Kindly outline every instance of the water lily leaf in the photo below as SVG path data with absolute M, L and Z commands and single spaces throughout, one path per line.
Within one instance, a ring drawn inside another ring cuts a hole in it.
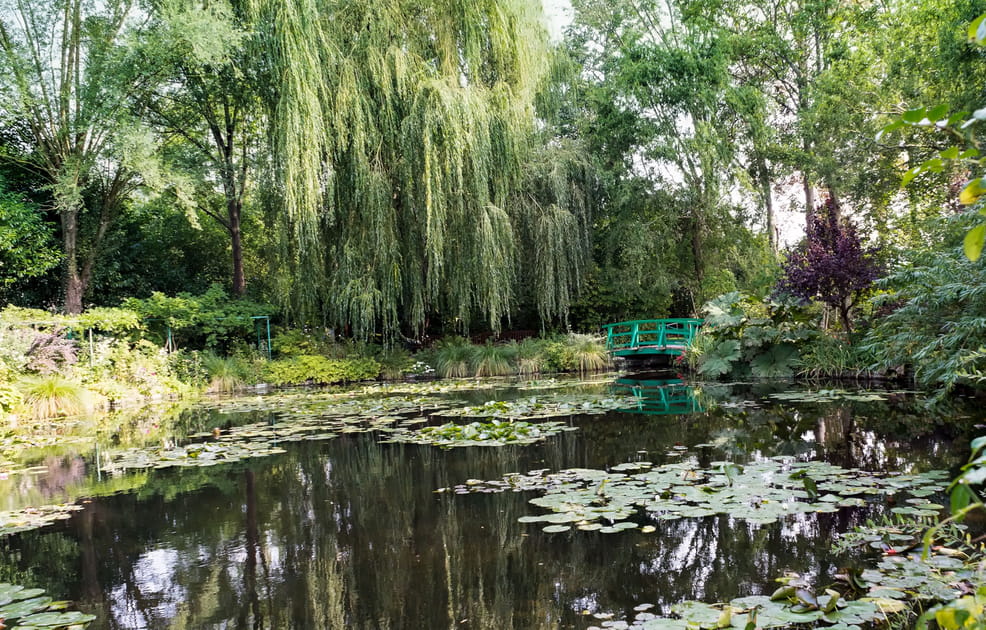
M 549 525 L 544 527 L 542 531 L 549 533 L 559 533 L 569 531 L 571 530 L 571 526 L 565 525 Z

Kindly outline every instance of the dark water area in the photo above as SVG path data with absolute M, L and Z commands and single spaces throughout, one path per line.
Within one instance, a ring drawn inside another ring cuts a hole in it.
M 884 393 L 876 400 L 776 400 L 769 395 L 794 389 L 791 385 L 687 387 L 683 395 L 652 378 L 627 386 L 641 394 L 633 411 L 566 418 L 577 429 L 529 446 L 442 448 L 381 442 L 378 433 L 354 433 L 331 440 L 285 444 L 288 453 L 214 467 L 155 470 L 130 476 L 133 486 L 87 500 L 84 510 L 53 526 L 0 539 L 0 579 L 47 589 L 56 598 L 72 599 L 81 611 L 98 615 L 91 629 L 237 628 L 583 628 L 600 622 L 588 612 L 631 617 L 634 605 L 653 602 L 665 614 L 677 602 L 693 599 L 711 602 L 774 591 L 776 578 L 790 570 L 825 583 L 852 558 L 835 558 L 829 550 L 836 534 L 887 511 L 885 504 L 791 517 L 760 526 L 724 515 L 663 521 L 641 514 L 634 520 L 657 531 L 543 533 L 541 525 L 520 523 L 517 518 L 545 511 L 527 502 L 537 493 L 467 494 L 434 491 L 476 479 L 487 480 L 537 469 L 606 468 L 628 461 L 687 461 L 703 467 L 721 459 L 744 463 L 782 454 L 871 471 L 955 470 L 968 454 L 968 443 L 983 415 L 976 405 L 959 402 L 929 413 L 913 395 Z M 471 403 L 514 396 L 509 389 L 469 393 Z M 93 459 L 86 456 L 69 460 L 64 468 L 76 467 L 92 477 Z M 681 395 L 689 401 L 691 413 L 680 413 Z M 196 422 L 216 424 L 205 410 Z

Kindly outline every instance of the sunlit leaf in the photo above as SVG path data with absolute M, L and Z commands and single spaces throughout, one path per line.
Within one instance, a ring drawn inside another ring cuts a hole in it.
M 977 261 L 981 256 L 986 238 L 986 224 L 981 224 L 968 231 L 963 240 L 963 247 L 966 257 L 971 261 Z

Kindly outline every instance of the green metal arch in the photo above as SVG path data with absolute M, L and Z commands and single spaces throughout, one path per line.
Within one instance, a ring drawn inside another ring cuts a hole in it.
M 607 324 L 602 327 L 607 330 L 606 350 L 614 356 L 625 357 L 651 355 L 665 355 L 680 356 L 690 345 L 705 320 L 693 318 L 676 318 L 670 319 L 636 320 Z

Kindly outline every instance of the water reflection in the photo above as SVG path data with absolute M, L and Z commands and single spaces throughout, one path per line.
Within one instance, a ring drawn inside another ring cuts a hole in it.
M 698 388 L 685 382 L 679 378 L 625 378 L 618 378 L 610 388 L 614 395 L 632 397 L 635 405 L 619 411 L 654 415 L 687 414 L 705 411 L 697 396 Z
M 579 431 L 562 433 L 541 446 L 443 450 L 420 446 L 379 443 L 373 434 L 351 434 L 328 442 L 290 444 L 288 454 L 223 467 L 161 470 L 127 478 L 130 491 L 95 499 L 67 523 L 1 540 L 0 580 L 16 578 L 78 601 L 81 609 L 99 615 L 92 628 L 532 628 L 587 627 L 592 612 L 630 613 L 633 606 L 649 601 L 665 612 L 684 599 L 721 599 L 772 591 L 774 578 L 789 569 L 828 581 L 842 562 L 824 552 L 835 535 L 873 514 L 849 508 L 833 514 L 800 515 L 764 527 L 724 516 L 661 522 L 640 514 L 633 520 L 655 526 L 656 532 L 543 534 L 538 525 L 517 523 L 518 517 L 540 512 L 523 493 L 456 495 L 433 492 L 471 478 L 490 479 L 538 468 L 603 467 L 644 457 L 656 463 L 686 459 L 704 467 L 724 458 L 740 462 L 781 454 L 868 469 L 924 470 L 957 464 L 965 455 L 953 447 L 967 438 L 957 428 L 923 415 L 907 401 L 769 406 L 758 396 L 730 393 L 706 409 L 656 418 L 644 412 L 572 418 Z M 76 460 L 55 463 L 56 476 L 23 492 L 100 490 L 109 480 L 84 479 Z M 198 429 L 221 420 L 205 418 L 188 424 Z M 733 398 L 759 405 L 725 406 Z

